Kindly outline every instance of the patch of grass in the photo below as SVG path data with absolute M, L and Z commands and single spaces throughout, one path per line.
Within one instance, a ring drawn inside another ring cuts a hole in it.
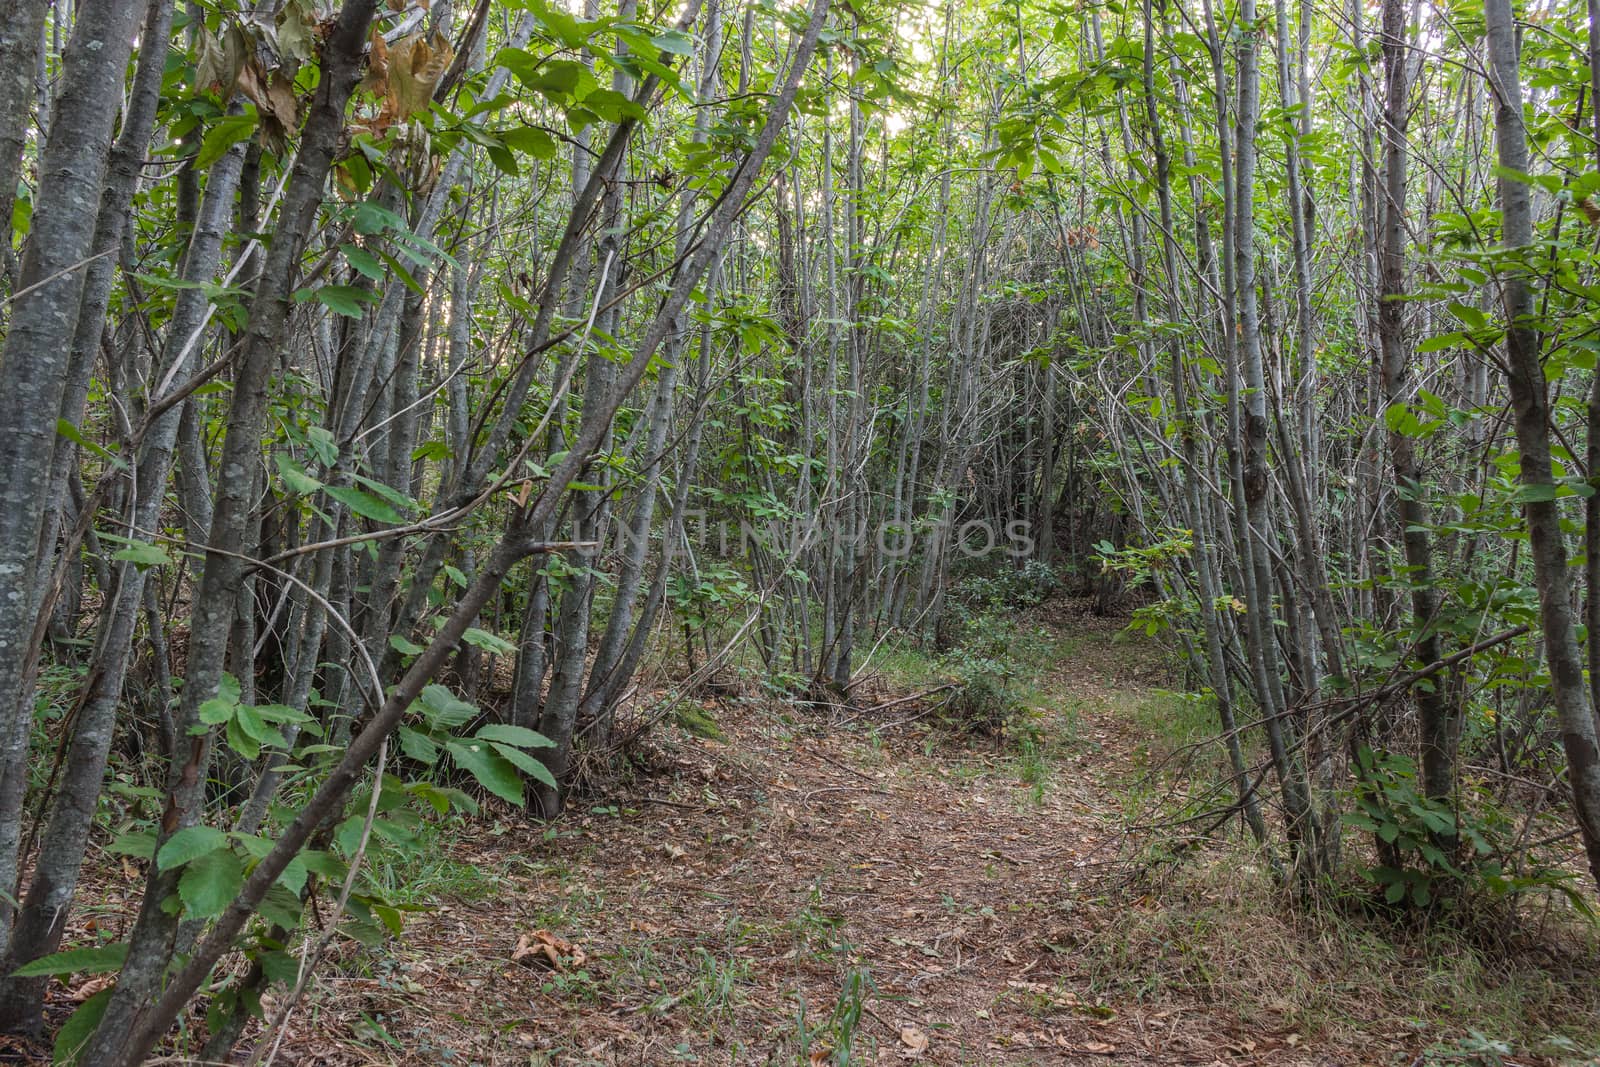
M 1034 807 L 1042 806 L 1047 788 L 1052 776 L 1052 765 L 1048 754 L 1033 737 L 1025 735 L 1020 739 L 1020 751 L 1013 763 L 1018 780 L 1027 787 L 1029 800 Z
M 1110 998 L 1130 997 L 1154 1006 L 1200 999 L 1263 1029 L 1294 1028 L 1307 1037 L 1360 1045 L 1378 1035 L 1412 1034 L 1449 1055 L 1478 1054 L 1500 1042 L 1522 1054 L 1592 1057 L 1600 1048 L 1600 986 L 1592 978 L 1592 961 L 1600 947 L 1600 937 L 1593 929 L 1572 927 L 1541 946 L 1479 948 L 1462 935 L 1439 926 L 1413 931 L 1330 907 L 1310 911 L 1292 906 L 1263 867 L 1241 862 L 1237 854 L 1179 870 L 1154 898 L 1110 910 L 1110 919 L 1082 949 L 1092 991 Z M 1459 1058 L 1426 1060 L 1439 1063 L 1501 1062 Z M 1462 1040 L 1473 1048 L 1448 1051 Z
M 377 850 L 370 854 L 368 876 L 390 902 L 400 905 L 425 905 L 447 899 L 469 902 L 490 899 L 503 891 L 507 872 L 505 864 L 487 865 L 460 858 L 449 844 L 462 825 L 454 819 L 423 822 L 414 841 L 401 848 Z
M 1163 758 L 1183 747 L 1199 743 L 1217 736 L 1220 730 L 1213 701 L 1201 695 L 1164 691 L 1155 691 L 1132 706 L 1130 717 L 1142 736 L 1149 738 L 1150 753 L 1157 758 Z
M 541 985 L 541 990 L 545 995 L 557 1000 L 591 1004 L 601 1002 L 602 984 L 586 968 L 571 972 L 552 972 Z
M 845 923 L 845 917 L 825 904 L 820 877 L 811 887 L 806 903 L 781 925 L 780 930 L 791 938 L 797 956 L 813 959 L 833 957 L 849 947 L 840 932 Z
M 714 955 L 704 947 L 696 947 L 692 960 L 692 967 L 688 986 L 680 996 L 682 1005 L 687 1008 L 700 1020 L 729 1017 L 734 1007 L 744 999 L 743 988 L 751 979 L 751 966 L 750 961 L 733 956 L 721 957 Z
M 752 978 L 752 963 L 729 952 L 721 955 L 700 944 L 684 955 L 680 945 L 662 941 L 620 946 L 615 952 L 605 955 L 605 989 L 613 996 L 625 1000 L 643 996 L 649 999 L 644 1009 L 659 1016 L 681 1011 L 703 1028 L 713 1022 L 730 1018 L 734 1009 L 745 1000 L 744 988 Z
M 990 769 L 985 763 L 975 760 L 968 760 L 950 765 L 948 779 L 954 783 L 969 787 L 974 785 L 987 776 Z
M 947 672 L 941 668 L 938 656 L 918 646 L 909 639 L 887 640 L 881 645 L 871 660 L 870 668 L 881 671 L 892 690 L 918 691 L 936 686 L 947 680 Z
M 839 1067 L 878 1062 L 876 1044 L 869 1035 L 861 1033 L 866 1001 L 877 991 L 869 969 L 852 967 L 842 978 L 838 996 L 829 1017 L 813 1022 L 808 1015 L 808 1007 L 802 995 L 798 1000 L 795 1024 L 798 1063 L 827 1064 Z

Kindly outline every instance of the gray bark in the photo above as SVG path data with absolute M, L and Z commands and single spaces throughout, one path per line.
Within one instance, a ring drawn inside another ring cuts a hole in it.
M 43 38 L 44 17 L 49 5 L 48 0 L 0 0 L 0 280 L 11 281 L 18 267 L 12 249 L 13 234 L 12 219 L 31 118 L 34 74 Z
M 215 695 L 227 648 L 226 637 L 244 576 L 243 555 L 252 512 L 261 441 L 268 412 L 267 385 L 278 359 L 301 255 L 321 205 L 323 189 L 344 125 L 346 104 L 355 85 L 376 0 L 347 0 L 326 42 L 321 77 L 284 198 L 274 239 L 264 259 L 240 355 L 218 476 L 218 487 L 204 568 L 196 590 L 190 624 L 191 637 L 183 693 L 175 724 L 181 747 L 171 760 L 158 843 L 199 820 L 212 744 L 210 732 L 190 735 L 190 728 L 199 724 L 199 705 Z M 85 1062 L 100 1064 L 138 1063 L 147 1048 L 137 1040 L 152 1016 L 152 1001 L 176 944 L 178 917 L 165 912 L 162 902 L 175 891 L 179 870 L 161 870 L 153 863 L 126 960 L 100 1026 L 85 1047 Z M 169 1014 L 155 1033 L 164 1031 Z
M 1577 627 L 1570 597 L 1567 548 L 1560 523 L 1560 507 L 1554 496 L 1550 432 L 1550 399 L 1541 360 L 1528 267 L 1516 264 L 1503 271 L 1499 279 L 1507 329 L 1506 346 L 1507 375 L 1523 485 L 1528 487 L 1525 514 L 1534 565 L 1551 687 L 1567 759 L 1574 812 L 1591 873 L 1600 884 L 1600 735 L 1577 641 Z M 1490 83 L 1495 99 L 1495 133 L 1500 166 L 1515 173 L 1528 173 L 1528 150 L 1515 23 L 1510 0 L 1484 0 L 1490 59 Z M 1498 180 L 1501 205 L 1503 246 L 1509 250 L 1529 249 L 1535 239 L 1529 186 L 1519 179 L 1502 175 Z
M 62 61 L 61 88 L 55 121 L 40 162 L 41 181 L 0 362 L 7 388 L 0 390 L 0 470 L 7 472 L 0 489 L 0 604 L 0 764 L 7 769 L 0 796 L 9 811 L 20 801 L 32 707 L 27 698 L 31 685 L 36 609 L 34 578 L 50 485 L 50 464 L 57 437 L 56 420 L 66 384 L 68 357 L 84 286 L 84 259 L 96 252 L 93 243 L 116 110 L 104 104 L 119 97 L 141 7 L 134 4 L 98 4 L 81 13 Z M 0 888 L 12 893 L 16 886 L 20 821 L 13 818 L 0 822 Z M 0 949 L 9 937 L 0 922 Z

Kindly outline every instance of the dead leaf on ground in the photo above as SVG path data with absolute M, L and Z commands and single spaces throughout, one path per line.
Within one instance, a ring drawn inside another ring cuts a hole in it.
M 899 1032 L 899 1038 L 903 1047 L 900 1054 L 907 1058 L 913 1058 L 921 1055 L 928 1050 L 929 1040 L 926 1034 L 916 1027 L 907 1025 L 901 1028 Z
M 1079 1051 L 1090 1054 L 1103 1055 L 1111 1054 L 1115 1052 L 1117 1047 L 1113 1044 L 1102 1042 L 1089 1042 L 1082 1046 Z
M 586 956 L 582 949 L 571 942 L 545 930 L 540 930 L 530 934 L 523 934 L 518 940 L 511 954 L 512 961 L 528 966 L 541 966 L 560 971 L 565 971 L 579 967 L 586 961 Z
M 112 987 L 114 983 L 114 975 L 102 975 L 87 979 L 80 985 L 70 990 L 68 994 L 70 1000 L 81 1003 L 97 993 Z

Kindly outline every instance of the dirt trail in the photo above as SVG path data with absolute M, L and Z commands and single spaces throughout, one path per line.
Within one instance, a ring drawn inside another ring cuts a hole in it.
M 847 1041 L 855 1063 L 1315 1063 L 1269 1037 L 1236 1044 L 1224 1019 L 1097 998 L 1083 964 L 1083 946 L 1094 938 L 1097 890 L 1121 846 L 1115 779 L 1127 775 L 1131 738 L 1119 712 L 1143 699 L 1159 673 L 1136 647 L 1114 641 L 1117 624 L 1082 617 L 1065 604 L 1044 624 L 1072 636 L 1039 692 L 1041 740 L 1031 752 L 983 741 L 958 743 L 905 704 L 846 723 L 814 710 L 722 703 L 713 709 L 727 742 L 678 738 L 663 749 L 661 769 L 550 832 L 513 820 L 475 832 L 432 874 L 448 903 L 413 919 L 404 939 L 373 964 L 353 954 L 297 1019 L 284 1062 L 517 1064 L 828 1063 Z

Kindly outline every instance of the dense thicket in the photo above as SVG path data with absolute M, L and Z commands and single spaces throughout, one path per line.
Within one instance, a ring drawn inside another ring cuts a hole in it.
M 1600 878 L 1600 530 L 1596 257 L 1600 210 L 1600 12 L 1561 0 L 1531 6 L 1199 3 L 690 2 L 681 7 L 299 0 L 0 0 L 0 325 L 0 1027 L 37 1034 L 51 974 L 116 973 L 61 1029 L 57 1049 L 93 1064 L 138 1063 L 164 1040 L 214 1061 L 228 1055 L 274 982 L 300 991 L 332 937 L 379 938 L 402 918 L 361 868 L 370 849 L 401 848 L 420 822 L 488 800 L 555 818 L 584 766 L 612 760 L 691 689 L 740 676 L 794 701 L 845 704 L 882 640 L 959 641 L 964 604 L 946 596 L 953 573 L 996 576 L 1002 599 L 1061 574 L 1134 596 L 1141 625 L 1173 635 L 1215 711 L 1232 774 L 1187 817 L 1216 829 L 1236 822 L 1308 893 L 1359 867 L 1392 903 L 1435 908 L 1469 888 L 1570 893 L 1574 840 Z M 109 852 L 139 864 L 142 906 L 125 942 L 63 946 L 84 866 Z M 957 680 L 979 694 L 996 665 L 967 657 Z M 1559 802 L 1570 829 L 1546 835 L 1541 810 Z

